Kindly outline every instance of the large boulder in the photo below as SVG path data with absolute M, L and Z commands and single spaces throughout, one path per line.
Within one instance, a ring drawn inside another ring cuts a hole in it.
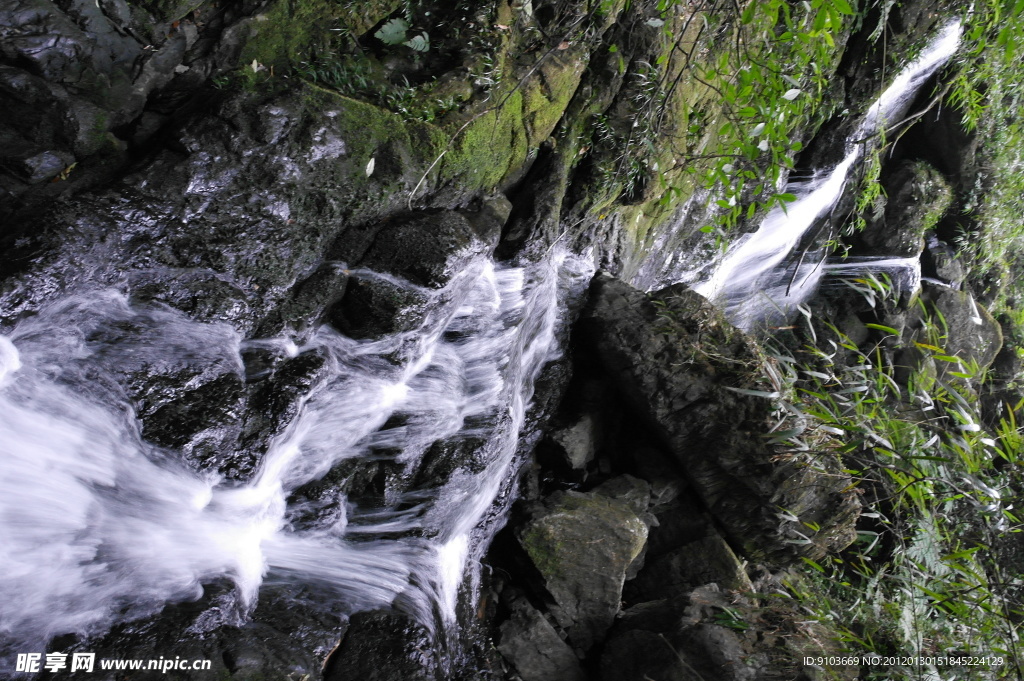
M 816 559 L 853 542 L 860 503 L 834 454 L 816 452 L 813 459 L 784 454 L 768 444 L 764 436 L 769 430 L 772 404 L 764 395 L 773 388 L 762 384 L 765 359 L 751 339 L 727 322 L 708 301 L 680 284 L 648 295 L 604 273 L 593 280 L 591 300 L 577 331 L 593 348 L 631 406 L 670 449 L 698 495 L 725 532 L 726 538 L 750 556 L 783 559 L 799 553 Z
M 940 287 L 929 287 L 937 320 L 944 334 L 945 352 L 977 364 L 978 369 L 983 370 L 991 365 L 1002 347 L 1003 339 L 1000 325 L 983 305 L 975 301 L 971 293 Z
M 515 529 L 518 541 L 542 576 L 546 589 L 556 603 L 550 610 L 575 647 L 585 650 L 601 640 L 613 621 L 618 610 L 626 573 L 643 548 L 647 537 L 647 527 L 627 501 L 612 498 L 596 493 L 556 492 L 528 508 L 529 520 Z

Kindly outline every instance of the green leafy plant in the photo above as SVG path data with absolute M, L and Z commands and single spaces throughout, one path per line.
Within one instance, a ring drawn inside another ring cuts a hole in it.
M 810 616 L 830 628 L 852 655 L 879 654 L 878 664 L 862 668 L 863 679 L 986 679 L 1019 678 L 1021 613 L 1008 597 L 1015 580 L 990 552 L 1001 536 L 1021 529 L 1008 494 L 1021 483 L 1015 469 L 995 466 L 996 461 L 1019 463 L 1021 435 L 1010 409 L 993 434 L 982 424 L 971 382 L 981 378 L 976 364 L 948 354 L 941 348 L 945 334 L 942 319 L 924 315 L 925 331 L 913 345 L 922 359 L 903 381 L 896 378 L 903 369 L 892 364 L 885 349 L 901 340 L 898 330 L 882 324 L 867 324 L 880 337 L 864 350 L 831 324 L 817 319 L 804 307 L 809 342 L 797 356 L 776 349 L 776 368 L 765 374 L 779 405 L 780 424 L 771 441 L 805 453 L 838 441 L 847 473 L 855 478 L 867 505 L 854 546 L 825 562 L 805 561 L 808 571 L 788 582 L 790 591 Z M 892 289 L 876 278 L 850 282 L 874 306 L 885 305 Z M 975 656 L 989 660 L 974 666 L 947 667 L 926 660 L 950 655 Z M 907 666 L 882 660 L 923 656 L 925 663 Z M 931 362 L 956 367 L 937 374 L 926 368 Z
M 373 35 L 387 45 L 399 45 L 404 43 L 407 38 L 407 32 L 411 25 L 405 19 L 399 18 L 393 18 L 384 24 L 384 25 Z
M 419 52 L 427 52 L 430 47 L 429 35 L 424 31 L 411 36 L 408 33 L 410 26 L 409 22 L 401 18 L 392 18 L 373 34 L 386 45 L 403 45 Z

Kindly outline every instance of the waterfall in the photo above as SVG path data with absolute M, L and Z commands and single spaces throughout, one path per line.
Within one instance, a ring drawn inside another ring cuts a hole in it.
M 116 622 L 153 614 L 170 602 L 199 598 L 202 583 L 225 578 L 234 581 L 240 612 L 252 606 L 264 580 L 310 582 L 329 586 L 348 611 L 391 606 L 398 597 L 426 625 L 453 623 L 460 588 L 490 539 L 482 525 L 514 470 L 517 443 L 540 368 L 559 354 L 557 339 L 567 296 L 579 295 L 593 271 L 587 260 L 556 250 L 535 264 L 511 268 L 481 257 L 438 293 L 423 323 L 417 329 L 373 341 L 352 340 L 324 325 L 300 348 L 286 338 L 244 340 L 227 324 L 199 323 L 168 307 L 132 305 L 119 291 L 97 291 L 68 298 L 21 322 L 0 344 L 0 633 L 12 646 L 6 653 L 42 650 L 48 638 L 65 633 L 100 634 Z M 133 406 L 117 377 L 172 362 L 243 376 L 242 349 L 251 346 L 277 347 L 287 355 L 316 351 L 327 356 L 330 377 L 306 398 L 293 422 L 272 444 L 256 475 L 246 484 L 232 486 L 214 474 L 200 474 L 183 464 L 175 453 L 144 441 Z M 398 490 L 382 507 L 364 508 L 349 499 L 329 523 L 299 530 L 290 519 L 302 506 L 289 495 L 344 460 L 386 459 L 413 469 L 433 442 L 478 437 L 480 467 L 457 469 L 434 489 Z M 403 425 L 384 428 L 397 415 Z
M 917 92 L 958 48 L 961 32 L 960 22 L 953 22 L 944 27 L 915 60 L 905 68 L 867 111 L 864 118 L 846 143 L 845 156 L 835 167 L 814 173 L 810 180 L 791 183 L 786 190 L 797 197 L 795 201 L 770 211 L 756 231 L 737 240 L 728 250 L 714 271 L 695 285 L 694 289 L 720 306 L 735 324 L 748 330 L 760 324 L 783 318 L 815 290 L 820 279 L 830 269 L 815 263 L 792 263 L 792 254 L 805 235 L 829 216 L 842 196 L 851 172 L 863 157 L 868 140 L 886 126 L 898 121 L 905 114 Z

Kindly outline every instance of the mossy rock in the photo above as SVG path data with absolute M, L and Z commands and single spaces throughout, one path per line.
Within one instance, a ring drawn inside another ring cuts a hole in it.
M 923 160 L 901 165 L 885 182 L 884 209 L 879 217 L 871 221 L 864 229 L 863 240 L 879 255 L 894 257 L 917 257 L 924 251 L 926 231 L 932 230 L 948 209 L 952 201 L 952 190 L 943 175 Z
M 556 492 L 531 509 L 531 519 L 517 529 L 517 539 L 544 579 L 544 585 L 559 606 L 553 609 L 554 616 L 576 646 L 587 649 L 600 640 L 611 625 L 617 611 L 627 570 L 640 553 L 647 539 L 647 527 L 626 502 L 594 493 Z
M 401 5 L 400 0 L 370 0 L 356 3 L 327 0 L 277 0 L 264 12 L 256 15 L 250 29 L 250 35 L 241 54 L 240 64 L 244 65 L 255 61 L 268 67 L 272 66 L 281 69 L 297 66 L 321 50 L 326 50 L 333 39 L 332 30 L 344 29 L 357 35 L 366 31 Z

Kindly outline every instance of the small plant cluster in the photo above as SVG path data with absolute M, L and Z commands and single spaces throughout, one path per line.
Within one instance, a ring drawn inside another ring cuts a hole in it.
M 344 24 L 330 30 L 332 38 L 327 44 L 319 45 L 302 62 L 293 64 L 294 71 L 301 78 L 348 96 L 365 100 L 400 114 L 408 120 L 434 122 L 459 109 L 471 94 L 461 84 L 443 83 L 435 77 L 472 58 L 475 65 L 469 77 L 473 88 L 487 91 L 501 81 L 501 67 L 495 63 L 494 52 L 501 43 L 501 32 L 509 28 L 497 26 L 493 10 L 463 2 L 450 6 L 419 2 L 405 2 L 403 6 L 364 35 L 356 35 Z
M 858 526 L 858 540 L 841 555 L 819 562 L 804 558 L 807 570 L 787 583 L 789 590 L 811 621 L 828 626 L 850 654 L 895 658 L 961 656 L 989 657 L 989 663 L 957 667 L 881 665 L 863 667 L 861 679 L 1021 679 L 1021 629 L 1024 613 L 1012 594 L 1021 592 L 1021 566 L 1005 565 L 995 558 L 994 547 L 1009 535 L 1021 531 L 1021 520 L 1012 504 L 1019 491 L 1022 436 L 1011 407 L 994 430 L 981 423 L 974 383 L 981 378 L 977 365 L 944 352 L 944 320 L 922 306 L 919 315 L 925 327 L 907 344 L 895 328 L 868 323 L 878 339 L 864 350 L 833 325 L 816 318 L 803 306 L 808 343 L 797 354 L 775 349 L 766 375 L 773 388 L 763 396 L 776 400 L 778 423 L 769 437 L 773 443 L 807 455 L 825 449 L 839 454 L 868 506 Z M 872 277 L 850 282 L 873 305 L 884 305 L 890 289 L 885 282 Z M 898 366 L 892 359 L 898 349 L 911 351 L 919 359 L 910 366 Z M 800 519 L 780 508 L 780 515 L 799 525 Z
M 847 0 L 815 0 L 799 3 L 776 0 L 746 3 L 745 8 L 726 0 L 704 0 L 698 3 L 662 0 L 656 5 L 660 16 L 647 24 L 662 28 L 666 46 L 656 63 L 634 63 L 627 78 L 633 80 L 632 125 L 618 140 L 619 160 L 613 177 L 632 189 L 644 168 L 661 178 L 662 202 L 666 207 L 682 197 L 682 191 L 667 178 L 666 172 L 678 168 L 698 176 L 707 187 L 718 190 L 721 227 L 728 227 L 760 211 L 795 199 L 780 188 L 794 156 L 803 148 L 796 132 L 811 119 L 820 103 L 836 51 L 833 35 L 841 34 L 856 12 Z M 681 118 L 677 122 L 668 112 L 671 107 L 678 108 Z M 713 112 L 695 101 L 713 101 Z
M 431 123 L 450 112 L 459 110 L 461 102 L 455 95 L 432 97 L 432 83 L 414 87 L 403 76 L 396 85 L 383 78 L 380 73 L 374 70 L 372 63 L 359 57 L 339 56 L 332 59 L 307 62 L 298 66 L 297 71 L 300 76 L 322 87 L 329 88 L 347 96 L 367 100 L 401 115 L 406 119 Z
M 663 88 L 662 74 L 659 68 L 645 61 L 638 61 L 626 75 L 624 90 L 631 92 L 629 122 L 622 131 L 613 126 L 606 114 L 596 114 L 592 121 L 593 143 L 598 146 L 613 151 L 614 163 L 600 169 L 600 181 L 605 186 L 619 186 L 622 197 L 627 201 L 633 201 L 647 185 L 648 167 L 655 172 L 659 170 L 657 161 L 653 160 L 659 153 L 655 145 L 660 136 L 660 128 L 667 104 L 668 94 Z M 620 63 L 620 70 L 626 70 L 625 64 Z M 617 46 L 612 46 L 614 53 L 619 51 Z
M 733 48 L 720 54 L 716 62 L 695 69 L 694 78 L 718 94 L 725 106 L 723 112 L 725 121 L 716 131 L 716 146 L 703 152 L 717 160 L 704 176 L 706 185 L 720 187 L 725 195 L 716 202 L 723 212 L 724 225 L 734 224 L 744 217 L 750 219 L 760 210 L 792 201 L 796 198 L 780 189 L 796 153 L 803 148 L 795 133 L 809 121 L 827 86 L 828 66 L 835 58 L 834 36 L 843 33 L 845 23 L 856 13 L 847 0 L 819 0 L 795 4 L 774 0 L 749 3 L 736 21 L 719 29 Z
M 668 211 L 690 196 L 709 195 L 717 198 L 711 212 L 717 218 L 701 230 L 713 234 L 724 245 L 731 227 L 777 205 L 783 205 L 797 198 L 782 187 L 802 143 L 798 133 L 819 113 L 828 77 L 839 54 L 833 35 L 842 35 L 857 14 L 848 0 L 812 0 L 796 3 L 780 0 L 736 3 L 731 0 L 657 0 L 652 17 L 634 19 L 632 32 L 645 35 L 654 32 L 660 43 L 649 59 L 627 59 L 628 45 L 607 44 L 609 67 L 624 77 L 617 108 L 593 116 L 582 148 L 599 152 L 593 158 L 598 184 L 624 204 L 639 204 L 655 198 L 661 211 Z

